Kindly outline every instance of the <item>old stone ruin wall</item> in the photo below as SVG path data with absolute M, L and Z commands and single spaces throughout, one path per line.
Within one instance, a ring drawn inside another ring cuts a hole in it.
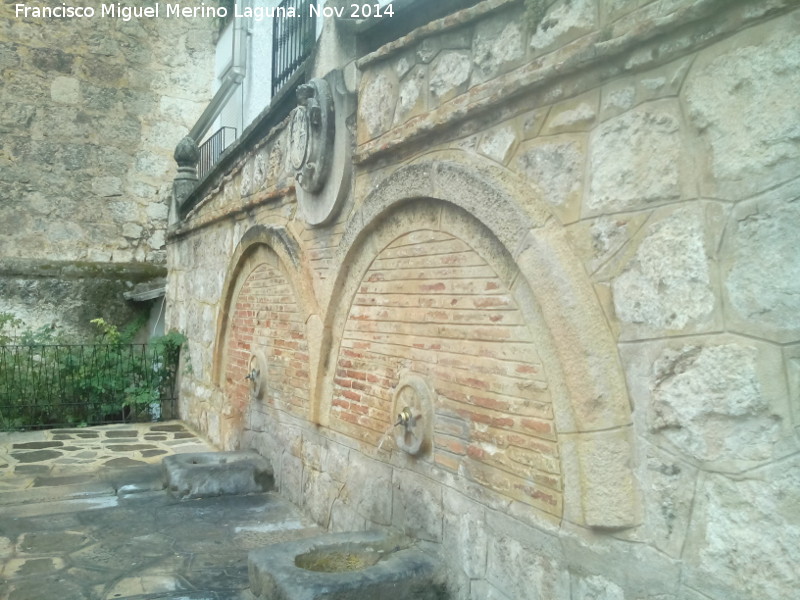
M 786 599 L 796 593 L 800 475 L 797 432 L 800 353 L 798 219 L 800 148 L 795 90 L 800 88 L 800 12 L 788 2 L 599 3 L 575 0 L 556 3 L 544 14 L 529 11 L 537 3 L 487 1 L 413 33 L 346 67 L 341 83 L 356 97 L 353 184 L 331 222 L 311 227 L 304 192 L 289 173 L 291 119 L 256 144 L 200 201 L 170 237 L 169 324 L 188 334 L 191 370 L 182 381 L 182 414 L 224 448 L 255 448 L 273 462 L 280 491 L 333 531 L 393 527 L 438 545 L 455 599 Z M 393 425 L 404 405 L 420 413 L 421 451 L 411 455 Z M 256 369 L 257 386 L 245 378 Z
M 3 81 L 0 102 L 0 311 L 12 312 L 33 328 L 54 322 L 70 334 L 86 334 L 89 319 L 101 316 L 122 326 L 135 307 L 121 298 L 135 283 L 165 275 L 168 199 L 175 167 L 172 157 L 176 141 L 187 133 L 210 99 L 216 25 L 211 19 L 130 19 L 100 17 L 100 2 L 86 3 L 96 9 L 96 17 L 51 19 L 16 16 L 14 2 L 0 6 L 0 72 Z

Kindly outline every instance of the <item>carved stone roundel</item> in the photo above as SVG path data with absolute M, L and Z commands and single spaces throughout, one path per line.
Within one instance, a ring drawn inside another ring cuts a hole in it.
M 309 83 L 299 86 L 297 90 L 298 106 L 293 110 L 290 124 L 288 162 L 300 187 L 307 192 L 318 193 L 324 186 L 330 170 L 335 136 L 334 113 L 334 104 L 329 85 L 324 79 L 312 79 Z
M 300 172 L 306 160 L 308 145 L 308 115 L 305 106 L 299 106 L 293 111 L 290 125 L 288 158 L 291 169 L 296 172 Z

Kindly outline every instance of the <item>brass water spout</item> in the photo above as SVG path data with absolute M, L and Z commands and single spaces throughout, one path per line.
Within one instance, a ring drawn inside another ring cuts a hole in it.
M 416 419 L 414 417 L 410 408 L 406 406 L 402 410 L 398 415 L 398 419 L 394 426 L 403 425 L 407 429 L 415 424 Z

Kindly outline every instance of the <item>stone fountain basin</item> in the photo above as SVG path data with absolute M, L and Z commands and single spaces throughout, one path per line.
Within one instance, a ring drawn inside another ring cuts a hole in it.
M 165 457 L 162 464 L 166 487 L 170 494 L 181 499 L 186 499 L 225 495 L 237 495 L 262 492 L 272 489 L 274 481 L 272 468 L 268 461 L 254 451 L 237 451 L 235 452 L 211 452 L 178 454 Z
M 298 541 L 272 545 L 250 552 L 248 560 L 250 591 L 255 597 L 270 600 L 441 600 L 446 598 L 441 567 L 433 558 L 413 546 L 409 539 L 376 531 L 330 534 Z

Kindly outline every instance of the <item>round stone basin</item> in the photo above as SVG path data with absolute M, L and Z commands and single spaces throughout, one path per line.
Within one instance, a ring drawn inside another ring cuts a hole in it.
M 441 565 L 431 556 L 420 550 L 414 542 L 406 537 L 377 531 L 328 534 L 296 541 L 276 544 L 250 552 L 248 559 L 250 591 L 256 598 L 267 600 L 342 600 L 346 599 L 373 600 L 442 600 L 446 595 Z
M 387 553 L 368 549 L 353 547 L 349 548 L 339 548 L 331 550 L 317 549 L 295 556 L 295 565 L 300 568 L 311 571 L 330 573 L 354 571 L 358 571 L 374 565 Z

